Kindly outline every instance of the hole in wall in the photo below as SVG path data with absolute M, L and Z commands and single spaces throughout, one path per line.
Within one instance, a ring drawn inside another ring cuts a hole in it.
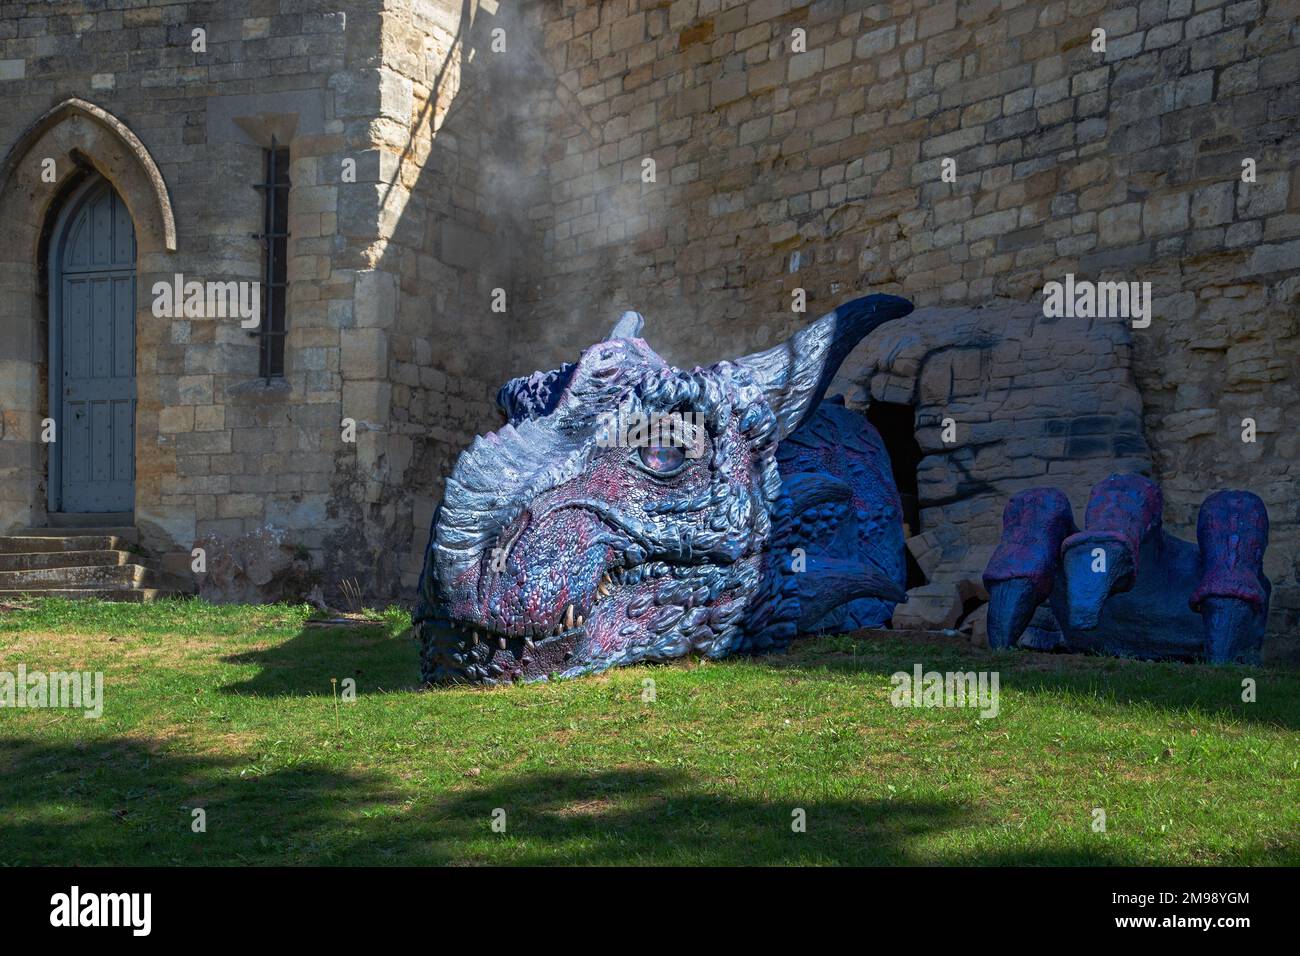
M 871 401 L 865 416 L 880 434 L 890 459 L 893 477 L 900 496 L 906 538 L 922 531 L 920 524 L 917 470 L 922 454 L 915 432 L 915 411 L 910 404 Z M 905 550 L 908 589 L 926 584 L 927 578 L 909 550 Z

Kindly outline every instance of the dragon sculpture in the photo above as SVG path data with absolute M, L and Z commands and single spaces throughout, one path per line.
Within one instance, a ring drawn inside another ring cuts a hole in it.
M 1207 660 L 1212 663 L 1259 663 L 1272 585 L 1261 569 L 1268 536 L 1268 516 L 1261 498 L 1246 491 L 1220 491 L 1206 498 L 1199 512 L 1196 545 L 1168 534 L 1162 527 L 1163 498 L 1157 484 L 1138 475 L 1114 475 L 1094 486 L 1087 506 L 1084 531 L 1076 528 L 1067 496 L 1055 488 L 1032 489 L 1014 496 L 1005 507 L 1002 538 L 983 575 L 990 597 L 987 625 L 990 646 L 1093 652 L 1148 659 Z M 1038 610 L 1044 603 L 1050 607 L 1050 616 Z
M 508 424 L 471 443 L 446 481 L 443 500 L 434 515 L 415 616 L 424 679 L 430 683 L 495 683 L 569 677 L 641 661 L 663 661 L 694 653 L 712 658 L 784 648 L 796 635 L 883 624 L 906 595 L 901 507 L 883 442 L 870 423 L 824 393 L 844 358 L 871 329 L 913 311 L 910 301 L 884 294 L 849 301 L 772 349 L 688 372 L 669 365 L 639 337 L 644 321 L 637 312 L 624 313 L 607 339 L 586 349 L 577 362 L 509 381 L 497 395 Z M 622 425 L 666 420 L 685 425 L 670 432 Z

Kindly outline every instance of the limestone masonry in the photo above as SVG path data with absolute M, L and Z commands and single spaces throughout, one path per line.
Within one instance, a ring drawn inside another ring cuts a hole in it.
M 918 311 L 873 333 L 844 366 L 840 391 L 881 425 L 908 496 L 914 595 L 899 617 L 936 627 L 971 622 L 1007 495 L 1047 483 L 1083 502 L 1092 483 L 1115 471 L 1139 471 L 1160 481 L 1170 531 L 1194 539 L 1196 511 L 1208 491 L 1235 486 L 1261 495 L 1272 519 L 1273 635 L 1296 635 L 1300 620 L 1300 0 L 857 2 L 338 0 L 95 0 L 0 3 L 0 532 L 53 523 L 61 488 L 42 427 L 62 406 L 50 361 L 66 348 L 56 312 L 77 307 L 64 277 L 83 277 L 61 253 L 78 205 L 102 176 L 122 200 L 135 230 L 133 525 L 171 571 L 185 572 L 198 543 L 229 559 L 271 540 L 300 580 L 379 601 L 412 599 L 442 478 L 471 436 L 499 426 L 493 394 L 506 378 L 570 361 L 626 308 L 644 312 L 647 336 L 668 361 L 690 366 L 767 347 L 854 294 L 885 291 L 913 299 Z M 155 315 L 156 282 L 267 282 L 267 164 L 272 148 L 288 150 L 283 375 L 261 374 L 262 340 L 230 315 Z M 1043 289 L 1070 276 L 1082 282 L 1150 283 L 1149 325 L 1128 314 L 1045 316 Z

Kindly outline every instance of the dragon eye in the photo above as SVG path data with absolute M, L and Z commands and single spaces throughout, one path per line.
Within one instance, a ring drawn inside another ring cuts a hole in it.
M 639 458 L 644 468 L 654 474 L 662 476 L 672 475 L 682 468 L 686 458 L 684 449 L 670 445 L 646 445 L 638 449 Z

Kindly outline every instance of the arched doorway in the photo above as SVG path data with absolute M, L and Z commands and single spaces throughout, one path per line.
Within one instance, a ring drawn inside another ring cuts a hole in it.
M 136 246 L 134 225 L 125 204 L 109 182 L 95 174 L 73 192 L 58 217 L 49 247 L 49 410 L 55 426 L 55 442 L 49 454 L 49 511 L 53 513 L 125 513 L 133 511 L 135 491 L 135 328 Z

